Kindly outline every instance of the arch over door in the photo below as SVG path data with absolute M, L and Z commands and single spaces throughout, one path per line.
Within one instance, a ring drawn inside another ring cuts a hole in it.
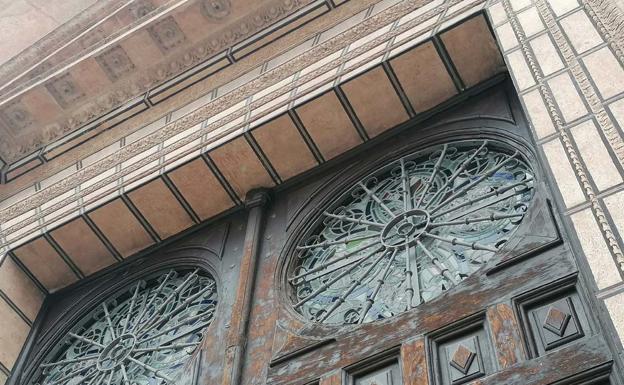
M 467 103 L 459 110 L 441 113 L 437 117 L 347 159 L 308 184 L 276 195 L 274 218 L 268 221 L 266 239 L 286 238 L 275 280 L 279 310 L 276 316 L 266 384 L 325 384 L 400 385 L 457 385 L 474 381 L 480 384 L 517 384 L 592 383 L 617 384 L 612 352 L 593 305 L 585 294 L 584 275 L 576 264 L 576 240 L 569 238 L 557 211 L 556 199 L 549 187 L 550 177 L 542 168 L 515 100 L 508 104 L 505 87 L 498 87 Z M 520 195 L 525 206 L 514 209 L 472 210 L 451 217 L 437 216 L 446 225 L 461 225 L 467 232 L 474 223 L 506 221 L 496 236 L 466 239 L 456 233 L 433 232 L 436 214 L 450 207 L 476 208 L 501 199 L 505 193 Z M 426 208 L 426 204 L 402 208 L 406 189 L 400 187 L 407 161 L 427 165 L 420 182 L 411 179 L 407 185 L 438 202 Z M 427 191 L 430 177 L 442 169 L 439 161 L 452 146 L 456 152 L 466 150 L 465 157 L 445 171 L 446 180 L 453 180 L 456 171 L 465 177 L 461 183 L 438 183 L 436 190 Z M 439 245 L 471 253 L 489 253 L 469 274 L 463 274 Z M 429 267 L 450 283 L 428 298 L 423 295 L 423 276 L 418 269 Z M 370 314 L 388 280 L 394 282 L 397 291 L 386 289 L 384 300 L 410 304 L 403 307 L 377 309 L 374 318 Z M 465 191 L 517 172 L 521 162 L 524 183 L 514 178 L 469 196 L 462 195 Z M 484 141 L 493 155 L 499 149 L 502 156 L 480 169 L 470 157 L 480 152 Z M 416 254 L 396 266 L 392 249 L 399 243 Z M 479 113 L 487 104 L 488 112 L 499 111 L 486 119 Z M 362 199 L 363 194 L 378 207 L 369 210 Z M 400 241 L 394 245 L 387 235 L 394 231 Z M 387 178 L 396 178 L 396 189 L 388 188 Z M 267 254 L 278 252 L 273 244 L 264 247 Z M 519 162 L 510 163 L 517 151 Z M 395 271 L 393 281 L 386 270 Z M 286 236 L 277 235 L 286 228 Z

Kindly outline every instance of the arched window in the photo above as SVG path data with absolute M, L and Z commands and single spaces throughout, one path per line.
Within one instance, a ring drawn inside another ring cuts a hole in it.
M 298 242 L 289 266 L 287 277 L 295 310 L 309 321 L 333 324 L 350 324 L 368 322 L 390 317 L 426 302 L 459 284 L 488 261 L 511 236 L 522 220 L 533 196 L 534 182 L 532 168 L 517 149 L 498 141 L 470 140 L 436 145 L 395 160 L 357 182 L 321 212 L 313 222 L 308 233 Z
M 209 273 L 198 270 L 169 270 L 156 274 L 127 286 L 124 290 L 102 302 L 81 319 L 56 345 L 44 360 L 30 384 L 51 385 L 105 384 L 148 385 L 173 384 L 197 346 L 201 343 L 203 333 L 213 320 L 217 303 L 217 283 Z

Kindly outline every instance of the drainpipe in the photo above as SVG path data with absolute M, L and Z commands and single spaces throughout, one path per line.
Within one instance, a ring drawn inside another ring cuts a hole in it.
M 258 189 L 248 192 L 244 205 L 249 209 L 239 276 L 239 283 L 236 297 L 232 312 L 229 332 L 227 338 L 227 345 L 222 385 L 240 385 L 244 361 L 249 323 L 253 301 L 253 291 L 255 284 L 260 245 L 267 206 L 270 200 L 268 189 Z

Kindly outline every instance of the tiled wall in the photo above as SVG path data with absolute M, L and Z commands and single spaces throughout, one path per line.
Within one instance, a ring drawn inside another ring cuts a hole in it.
M 622 252 L 624 231 L 624 166 L 624 78 L 622 47 L 607 25 L 598 0 L 532 0 L 498 0 L 487 2 L 487 10 L 502 52 L 530 121 L 539 149 L 548 163 L 571 227 L 575 230 L 595 283 L 594 291 L 611 316 L 620 338 L 624 341 L 624 257 Z M 19 230 L 26 233 L 43 223 L 52 229 L 55 217 L 42 214 L 45 210 L 140 160 L 157 154 L 155 166 L 150 162 L 111 184 L 116 196 L 196 156 L 195 151 L 212 150 L 210 159 L 216 167 L 227 164 L 228 150 L 243 156 L 248 142 L 231 140 L 230 147 L 218 147 L 234 135 L 215 140 L 207 127 L 240 110 L 242 114 L 220 127 L 237 134 L 237 127 L 258 128 L 252 135 L 270 159 L 276 177 L 286 179 L 316 164 L 316 157 L 300 158 L 298 168 L 280 157 L 280 149 L 270 140 L 277 132 L 288 131 L 295 134 L 291 121 L 275 119 L 264 136 L 258 127 L 292 107 L 304 126 L 321 127 L 333 122 L 320 121 L 316 110 L 300 103 L 314 99 L 324 107 L 340 104 L 322 98 L 340 98 L 335 92 L 319 95 L 334 86 L 332 79 L 347 81 L 341 86 L 368 135 L 405 119 L 406 111 L 398 109 L 384 121 L 364 107 L 368 103 L 354 90 L 359 85 L 351 77 L 375 66 L 381 61 L 415 46 L 431 35 L 431 30 L 447 27 L 477 12 L 486 2 L 477 0 L 417 2 L 407 1 L 384 1 L 376 12 L 381 12 L 394 4 L 425 4 L 421 8 L 387 20 L 391 27 L 367 34 L 363 41 L 356 41 L 315 63 L 272 85 L 253 92 L 243 102 L 223 108 L 222 95 L 254 82 L 272 68 L 312 49 L 326 38 L 334 36 L 360 22 L 352 20 L 320 34 L 312 40 L 262 65 L 260 69 L 209 94 L 194 104 L 174 112 L 82 162 L 80 168 L 102 161 L 128 144 L 144 142 L 144 151 L 68 191 L 4 223 L 3 230 L 33 215 L 37 220 Z M 40 304 L 45 290 L 53 290 L 82 277 L 64 260 L 57 250 L 76 247 L 61 231 L 45 237 L 15 251 L 16 260 L 5 258 L 1 272 L 17 271 L 19 290 L 1 287 L 0 312 L 9 327 L 0 326 L 0 344 L 20 347 Z M 171 194 L 158 179 L 128 195 L 127 201 L 114 200 L 109 194 L 90 202 L 88 193 L 68 205 L 67 213 L 78 215 L 104 201 L 110 201 L 99 215 L 94 211 L 74 223 L 75 231 L 94 225 L 104 231 L 119 253 L 114 259 L 131 254 L 139 247 L 113 226 L 106 227 L 107 216 L 117 218 L 115 211 L 127 214 L 127 205 L 134 206 L 150 224 L 154 235 L 137 230 L 136 239 L 142 239 L 141 247 L 186 227 L 192 222 L 181 207 L 171 207 L 171 214 L 178 220 L 161 224 L 149 213 L 160 210 L 140 195 Z M 282 87 L 365 44 L 377 41 L 381 49 L 371 48 L 338 65 L 328 81 L 321 76 L 293 87 L 293 91 L 253 109 L 245 107 Z M 201 219 L 212 216 L 218 209 L 207 206 L 196 186 L 184 183 L 194 172 L 192 161 L 168 175 Z M 410 93 L 410 82 L 414 77 L 401 78 L 401 66 L 417 66 L 406 54 L 393 60 L 392 66 L 414 108 L 424 110 L 449 96 L 441 82 L 435 81 L 440 100 L 419 100 L 419 92 Z M 167 132 L 163 127 L 205 105 L 222 111 L 192 127 L 176 131 L 176 124 Z M 465 55 L 458 69 L 467 86 L 480 79 L 479 70 L 488 65 L 475 56 Z M 233 173 L 221 175 L 229 180 L 232 191 L 222 196 L 223 206 L 232 206 L 232 198 L 241 197 L 247 187 L 237 182 L 243 176 L 233 167 Z M 320 129 L 309 134 L 318 148 L 317 158 L 332 158 L 337 150 Z M 425 20 L 394 37 L 390 44 L 382 38 L 409 22 L 439 8 L 445 10 L 434 18 Z M 111 263 L 93 258 L 92 250 L 72 250 L 85 259 L 78 263 L 97 271 L 97 262 Z M 17 353 L 8 349 L 1 358 L 0 377 L 10 369 Z M 68 177 L 62 173 L 40 182 L 39 188 L 54 186 Z M 346 147 L 360 141 L 354 129 L 341 143 Z M 356 79 L 367 82 L 384 73 L 371 71 Z M 258 184 L 274 184 L 275 175 L 253 173 L 267 178 Z M 163 149 L 182 140 L 195 137 L 172 149 L 169 155 Z M 428 55 L 426 44 L 413 49 L 422 57 Z M 423 59 L 422 71 L 440 68 Z M 441 78 L 434 73 L 423 73 L 423 81 Z M 48 257 L 45 269 L 36 259 L 43 255 Z M 212 175 L 203 162 L 195 168 Z M 160 144 L 150 144 L 150 136 L 163 139 Z M 458 47 L 448 44 L 446 48 L 451 56 Z M 3 210 L 16 202 L 8 201 L 0 205 Z M 30 279 L 26 271 L 38 277 L 38 284 Z M 109 184 L 93 190 L 111 191 Z M 15 261 L 20 261 L 29 268 L 21 270 Z M 307 87 L 320 90 L 298 94 Z M 367 60 L 357 71 L 350 67 Z M 68 171 L 69 175 L 82 171 L 77 168 Z M 211 140 L 214 147 L 207 148 L 206 140 Z M 252 116 L 258 120 L 253 125 L 248 121 Z M 101 249 L 107 255 L 108 244 Z M 324 118 L 339 119 L 335 114 Z M 343 125 L 352 126 L 346 119 Z
M 561 0 L 503 0 L 490 3 L 488 11 L 506 61 L 531 123 L 539 148 L 544 154 L 565 208 L 565 212 L 574 230 L 595 282 L 595 295 L 604 302 L 622 341 L 624 342 L 624 257 L 622 251 L 622 237 L 624 233 L 624 167 L 624 81 L 623 56 L 618 38 L 612 35 L 604 17 L 605 4 L 597 1 Z M 621 18 L 610 10 L 611 23 L 621 23 Z
M 6 378 L 13 367 L 45 297 L 44 289 L 40 288 L 12 258 L 8 257 L 4 259 L 0 265 L 0 384 L 4 384 Z

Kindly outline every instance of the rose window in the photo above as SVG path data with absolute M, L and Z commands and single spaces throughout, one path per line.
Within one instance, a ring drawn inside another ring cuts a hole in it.
M 216 281 L 209 275 L 198 271 L 183 273 L 170 271 L 151 279 L 134 284 L 120 294 L 102 303 L 80 321 L 52 351 L 41 366 L 41 370 L 31 384 L 52 385 L 104 384 L 127 385 L 151 385 L 174 384 L 176 377 L 180 374 L 192 353 L 201 342 L 203 332 L 212 322 L 217 301 Z
M 298 243 L 288 274 L 295 310 L 310 321 L 334 324 L 350 324 L 367 322 L 390 317 L 431 300 L 458 284 L 486 263 L 506 242 L 522 221 L 533 195 L 534 183 L 532 170 L 519 152 L 499 142 L 487 141 L 467 141 L 439 145 L 399 159 L 358 182 L 323 212 L 309 234 Z

